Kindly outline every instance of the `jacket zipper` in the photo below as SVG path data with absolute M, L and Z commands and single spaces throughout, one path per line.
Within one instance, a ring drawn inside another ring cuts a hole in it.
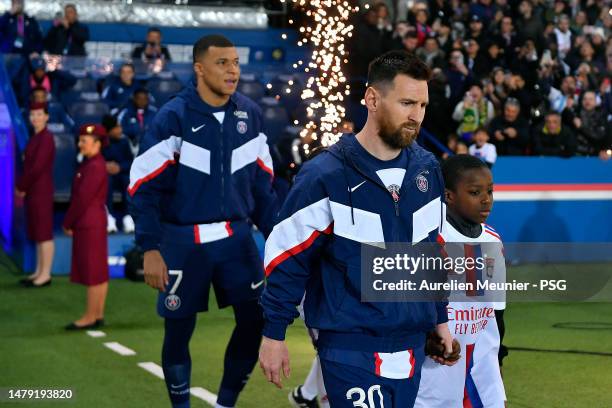
M 224 136 L 223 127 L 223 123 L 221 123 L 220 130 L 220 134 L 221 158 L 220 163 L 221 161 L 221 214 L 224 219 L 225 217 L 225 212 L 224 205 L 225 199 L 224 195 L 225 191 L 224 182 L 224 167 L 225 153 L 223 140 Z
M 366 179 L 378 186 L 386 192 L 388 193 L 393 202 L 395 211 L 395 215 L 398 217 L 400 216 L 399 209 L 399 203 L 400 197 L 398 196 L 397 200 L 396 200 L 386 187 L 378 180 L 376 180 L 372 178 L 364 172 L 353 162 L 352 163 L 353 167 L 357 170 L 358 173 Z

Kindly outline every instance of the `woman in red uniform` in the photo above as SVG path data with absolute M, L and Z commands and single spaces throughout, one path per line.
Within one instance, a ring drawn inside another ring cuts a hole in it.
M 49 118 L 46 103 L 38 103 L 30 105 L 30 122 L 34 130 L 34 134 L 29 141 L 25 150 L 24 171 L 16 186 L 16 195 L 25 199 L 25 206 L 27 222 L 27 237 L 36 243 L 36 253 L 37 265 L 34 273 L 20 282 L 28 287 L 43 287 L 51 284 L 51 269 L 54 253 L 53 230 L 53 165 L 55 154 L 55 147 L 53 135 L 47 128 L 47 123 Z
M 71 282 L 87 285 L 87 306 L 84 315 L 79 319 L 66 326 L 66 330 L 76 330 L 96 328 L 103 325 L 104 308 L 108 285 L 109 276 L 108 261 L 108 246 L 106 228 L 107 216 L 105 206 L 108 186 L 105 160 L 101 153 L 102 149 L 109 142 L 103 126 L 96 124 L 82 126 L 79 131 L 78 149 L 85 159 L 78 169 L 73 182 L 70 206 L 63 222 L 63 227 L 66 234 L 73 237 L 72 244 Z

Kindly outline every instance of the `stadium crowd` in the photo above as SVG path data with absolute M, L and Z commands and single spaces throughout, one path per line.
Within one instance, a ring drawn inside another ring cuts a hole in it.
M 384 50 L 401 49 L 416 52 L 435 72 L 430 86 L 430 106 L 423 126 L 455 152 L 475 143 L 481 148 L 483 143 L 472 139 L 474 132 L 482 127 L 499 155 L 597 156 L 607 160 L 612 144 L 612 97 L 610 83 L 612 68 L 612 16 L 605 1 L 583 0 L 566 1 L 528 0 L 512 2 L 504 0 L 450 1 L 432 0 L 412 2 L 413 6 L 403 12 L 401 5 L 407 2 L 381 2 L 366 6 L 356 22 L 350 49 L 351 61 L 347 67 L 354 78 L 363 78 L 367 71 L 367 63 Z M 439 119 L 452 117 L 452 121 Z
M 612 153 L 612 95 L 610 79 L 612 71 L 612 16 L 605 0 L 526 0 L 518 2 L 503 0 L 431 0 L 427 1 L 361 3 L 360 13 L 353 16 L 354 31 L 348 45 L 350 57 L 346 70 L 352 85 L 352 103 L 358 106 L 364 90 L 368 63 L 383 52 L 394 49 L 413 51 L 432 68 L 434 74 L 429 86 L 430 104 L 423 126 L 439 143 L 425 139 L 422 143 L 443 158 L 453 153 L 470 152 L 492 165 L 498 155 L 593 156 L 608 160 Z M 162 31 L 150 28 L 143 43 L 133 49 L 129 60 L 115 66 L 115 72 L 101 79 L 78 78 L 69 70 L 62 69 L 52 55 L 85 56 L 89 32 L 87 25 L 79 22 L 77 7 L 67 3 L 44 35 L 35 17 L 27 14 L 23 0 L 12 0 L 10 9 L 0 17 L 0 52 L 22 55 L 25 62 L 20 69 L 12 72 L 14 90 L 27 122 L 30 103 L 49 102 L 51 132 L 74 133 L 86 118 L 104 125 L 111 136 L 109 146 L 104 151 L 110 183 L 108 203 L 112 215 L 113 192 L 124 194 L 131 162 L 138 150 L 139 140 L 146 131 L 159 107 L 180 88 L 168 88 L 161 98 L 155 91 L 161 82 L 156 77 L 138 78 L 133 64 L 161 64 L 172 59 L 168 50 L 162 43 Z M 281 98 L 280 108 L 286 110 L 287 124 L 303 118 L 294 107 L 284 106 Z M 281 149 L 276 152 L 288 151 L 280 161 L 292 163 L 291 149 Z M 122 222 L 125 231 L 132 232 L 133 224 L 128 216 Z M 109 231 L 117 231 L 115 217 L 109 216 Z M 297 4 L 287 17 L 299 20 Z M 79 107 L 90 108 L 95 105 L 96 109 L 83 112 Z M 125 209 L 114 215 L 121 217 L 127 214 Z M 270 135 L 270 140 L 278 140 L 277 135 Z

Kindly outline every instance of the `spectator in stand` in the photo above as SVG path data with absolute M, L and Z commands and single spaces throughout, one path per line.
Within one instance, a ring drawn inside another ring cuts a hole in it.
M 24 286 L 34 288 L 44 287 L 51 284 L 51 269 L 54 253 L 53 230 L 53 165 L 55 154 L 55 147 L 53 134 L 47 130 L 48 112 L 46 103 L 36 103 L 31 105 L 29 119 L 34 132 L 26 147 L 24 158 L 24 171 L 16 184 L 16 195 L 20 198 L 25 198 L 25 203 L 27 230 L 27 235 L 30 240 L 36 243 L 36 258 L 37 262 L 35 272 L 21 281 Z
M 543 45 L 543 40 L 542 36 L 545 27 L 540 17 L 534 13 L 534 8 L 533 3 L 529 0 L 520 1 L 519 10 L 521 17 L 517 20 L 517 24 L 519 35 L 523 41 L 529 39 L 533 40 L 537 48 L 541 48 Z
M 421 9 L 416 12 L 416 28 L 418 44 L 419 48 L 425 44 L 426 39 L 430 37 L 433 31 L 432 30 L 427 23 L 428 19 L 427 11 Z
M 416 52 L 418 48 L 418 34 L 414 28 L 410 28 L 406 33 L 403 38 L 403 50 L 413 53 L 417 53 Z
M 497 158 L 497 153 L 496 148 L 493 144 L 489 143 L 489 136 L 485 128 L 478 128 L 475 132 L 473 138 L 474 142 L 468 149 L 471 156 L 477 157 L 483 161 L 487 164 L 489 168 L 492 168 Z
M 583 33 L 583 28 L 588 25 L 588 22 L 586 12 L 583 10 L 579 10 L 576 14 L 571 24 L 571 31 L 577 36 L 581 36 Z
M 34 53 L 40 53 L 42 50 L 42 33 L 39 25 L 36 19 L 24 12 L 24 0 L 11 0 L 11 9 L 0 16 L 0 53 L 8 53 L 21 54 L 27 57 Z
M 141 60 L 147 62 L 153 62 L 157 60 L 167 61 L 171 61 L 171 56 L 166 46 L 162 45 L 162 34 L 160 29 L 156 27 L 150 27 L 147 33 L 146 40 L 144 44 L 136 47 L 132 52 L 131 57 L 136 60 Z
M 503 69 L 499 67 L 495 67 L 489 78 L 483 79 L 483 91 L 486 97 L 493 103 L 496 113 L 500 113 L 503 108 L 503 103 L 508 95 L 505 85 L 505 74 Z
M 471 143 L 474 132 L 480 127 L 487 126 L 494 116 L 495 111 L 492 103 L 484 97 L 481 87 L 475 84 L 471 86 L 470 90 L 466 93 L 463 100 L 456 105 L 452 116 L 453 120 L 460 123 L 457 133 L 461 139 L 467 143 Z
M 484 28 L 483 22 L 478 15 L 475 14 L 471 16 L 469 23 L 469 33 L 467 37 L 468 40 L 475 40 L 479 45 L 484 43 L 487 34 Z
M 480 51 L 480 44 L 474 39 L 469 39 L 467 42 L 466 62 L 467 61 L 466 65 L 472 74 L 472 77 L 478 80 L 482 78 L 488 74 L 490 69 L 486 58 Z
M 560 90 L 551 87 L 548 97 L 551 109 L 559 113 L 561 113 L 569 105 L 570 107 L 575 104 L 577 100 L 576 95 L 576 79 L 572 76 L 567 76 L 562 79 Z
M 597 106 L 597 94 L 593 91 L 587 91 L 581 95 L 581 108 L 577 112 L 571 107 L 566 107 L 562 114 L 563 125 L 567 126 L 573 129 L 576 136 L 577 145 L 576 152 L 578 155 L 589 156 L 598 156 L 605 158 L 607 150 L 612 149 L 612 129 L 609 122 L 607 121 L 605 112 Z
M 108 286 L 109 275 L 108 260 L 108 245 L 106 227 L 106 210 L 105 205 L 107 194 L 108 185 L 105 162 L 101 152 L 108 142 L 103 126 L 96 124 L 83 125 L 79 130 L 79 139 L 78 146 L 81 155 L 85 158 L 78 169 L 72 184 L 70 205 L 62 224 L 65 234 L 72 237 L 72 255 L 70 281 L 87 286 L 87 300 L 85 312 L 79 319 L 67 325 L 65 330 L 86 330 L 98 328 L 104 325 L 104 309 Z
M 485 27 L 489 27 L 491 23 L 495 20 L 497 8 L 495 4 L 494 5 L 492 0 L 479 0 L 470 6 L 470 13 L 479 17 L 479 18 L 483 23 Z
M 67 4 L 64 8 L 64 15 L 54 19 L 52 27 L 47 34 L 44 41 L 45 46 L 45 50 L 54 55 L 81 56 L 86 56 L 85 44 L 89 39 L 89 31 L 88 27 L 78 21 L 78 15 L 76 5 L 72 4 Z
M 150 126 L 157 111 L 155 107 L 150 105 L 149 100 L 149 95 L 147 90 L 143 88 L 139 88 L 134 93 L 129 104 L 118 114 L 118 120 L 125 134 L 129 139 L 132 144 L 139 145 L 142 138 Z
M 357 16 L 358 20 L 353 31 L 353 35 L 348 44 L 349 55 L 351 56 L 351 63 L 347 65 L 348 72 L 352 78 L 365 78 L 367 75 L 369 62 L 388 50 L 392 44 L 392 33 L 388 31 L 380 29 L 378 25 L 378 14 L 372 7 L 366 10 L 364 14 Z
M 135 74 L 134 66 L 130 63 L 124 63 L 120 68 L 118 77 L 111 79 L 110 84 L 103 89 L 102 96 L 103 100 L 107 103 L 112 112 L 124 108 L 139 85 L 134 78 Z
M 122 128 L 116 117 L 112 115 L 105 115 L 102 120 L 102 125 L 105 129 L 109 138 L 109 144 L 104 148 L 102 152 L 106 162 L 106 169 L 108 176 L 108 192 L 106 205 L 108 210 L 107 225 L 107 232 L 112 233 L 117 232 L 117 227 L 116 216 L 118 213 L 114 211 L 114 205 L 113 195 L 115 191 L 121 193 L 123 210 L 119 213 L 123 215 L 122 220 L 123 231 L 126 233 L 134 233 L 134 221 L 127 212 L 127 190 L 129 183 L 129 178 L 130 168 L 134 158 L 137 153 L 138 146 L 132 143 L 128 138 L 124 136 Z
M 499 43 L 502 50 L 505 61 L 505 66 L 508 67 L 513 63 L 513 59 L 516 54 L 515 50 L 518 46 L 519 40 L 512 21 L 512 18 L 508 16 L 504 16 L 500 22 L 498 31 L 494 38 L 497 43 Z
M 446 75 L 450 89 L 450 97 L 449 97 L 451 105 L 456 105 L 462 98 L 472 79 L 469 69 L 465 66 L 463 54 L 458 50 L 453 50 L 450 56 L 449 63 L 446 73 Z
M 56 99 L 61 93 L 71 88 L 76 82 L 76 77 L 66 71 L 56 69 L 53 65 L 48 68 L 44 59 L 40 57 L 34 57 L 29 62 L 29 70 L 13 79 L 13 87 L 15 91 L 19 105 L 24 107 L 27 103 L 32 89 L 39 87 L 43 88 Z
M 493 41 L 486 41 L 484 48 L 486 51 L 484 54 L 484 58 L 486 66 L 484 74 L 486 75 L 490 73 L 491 67 L 506 67 L 505 63 L 505 59 L 503 55 L 503 51 L 497 42 Z
M 557 47 L 557 51 L 559 58 L 564 59 L 572 47 L 572 33 L 570 29 L 570 18 L 566 15 L 562 15 L 559 19 L 557 26 L 554 30 L 554 34 L 556 42 Z
M 445 68 L 446 64 L 446 60 L 444 52 L 440 50 L 438 42 L 434 35 L 431 35 L 425 39 L 424 46 L 418 49 L 416 53 L 418 57 L 422 59 L 430 68 Z
M 489 126 L 489 134 L 492 135 L 492 141 L 499 155 L 509 155 L 516 156 L 525 155 L 529 142 L 529 121 L 520 115 L 521 106 L 518 100 L 514 98 L 508 98 L 504 105 L 503 114 L 495 117 L 491 122 Z
M 565 157 L 570 157 L 574 155 L 576 150 L 576 143 L 575 136 L 568 127 L 562 125 L 560 113 L 552 111 L 546 115 L 544 124 L 536 129 L 533 136 L 533 155 Z
M 452 45 L 453 41 L 451 35 L 451 27 L 449 21 L 445 19 L 436 19 L 432 27 L 436 34 L 436 36 L 440 49 L 444 52 L 446 56 L 449 56 L 453 50 Z

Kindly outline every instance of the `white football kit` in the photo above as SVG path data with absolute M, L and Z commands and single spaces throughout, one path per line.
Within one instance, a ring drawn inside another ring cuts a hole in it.
M 461 359 L 453 366 L 444 366 L 427 357 L 422 368 L 421 379 L 417 398 L 414 407 L 419 408 L 503 408 L 506 397 L 498 361 L 500 338 L 495 318 L 494 309 L 505 309 L 505 302 L 498 297 L 493 301 L 477 301 L 477 293 L 465 291 L 465 301 L 456 301 L 457 297 L 453 297 L 448 306 L 448 325 L 452 336 L 461 343 Z M 496 281 L 505 280 L 505 264 L 501 239 L 495 230 L 488 225 L 482 224 L 482 234 L 476 238 L 470 238 L 461 234 L 446 220 L 440 234 L 444 243 L 460 243 L 445 245 L 449 252 L 447 256 L 456 257 L 458 248 L 468 256 L 482 256 L 486 265 L 478 271 L 480 279 L 489 279 L 496 275 Z M 467 282 L 467 275 L 475 271 L 465 272 Z

